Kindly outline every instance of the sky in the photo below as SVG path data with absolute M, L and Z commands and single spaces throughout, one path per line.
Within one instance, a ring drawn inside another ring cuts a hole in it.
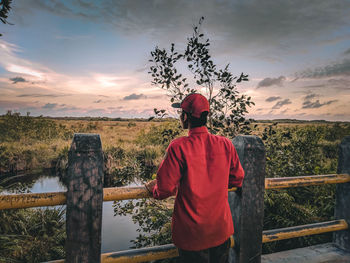
M 202 32 L 211 40 L 210 50 L 214 61 L 220 69 L 230 64 L 229 69 L 234 75 L 249 74 L 249 81 L 236 86 L 239 93 L 251 96 L 256 105 L 249 109 L 248 118 L 261 119 L 278 119 L 283 118 L 309 120 L 350 121 L 350 1 L 261 0 L 232 1 L 220 0 L 205 1 L 181 0 L 103 0 L 99 1 L 81 0 L 64 1 L 54 0 L 14 0 L 8 20 L 12 25 L 0 24 L 0 75 L 0 114 L 4 114 L 9 110 L 23 114 L 40 115 L 56 117 L 60 116 L 123 117 L 130 118 L 153 116 L 153 108 L 165 108 L 172 114 L 171 103 L 164 90 L 151 84 L 152 78 L 148 73 L 150 53 L 156 46 L 169 49 L 171 43 L 175 43 L 175 49 L 182 51 L 195 26 L 203 15 Z M 191 73 L 182 67 L 184 75 L 190 77 Z M 193 87 L 202 92 L 201 87 Z

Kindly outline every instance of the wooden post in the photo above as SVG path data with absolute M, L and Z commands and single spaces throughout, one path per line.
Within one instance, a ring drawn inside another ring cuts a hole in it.
M 343 183 L 341 184 L 337 184 L 336 189 L 335 219 L 343 219 L 347 221 L 348 225 L 350 225 L 350 183 Z M 346 136 L 342 141 L 339 147 L 338 169 L 337 173 L 345 173 L 350 174 L 350 136 Z M 333 237 L 333 241 L 335 245 L 344 250 L 350 253 L 350 230 L 348 229 L 346 230 L 334 232 Z
M 243 183 L 241 197 L 234 192 L 229 192 L 229 200 L 235 231 L 234 235 L 235 243 L 235 247 L 230 254 L 230 262 L 251 263 L 260 263 L 262 250 L 262 237 L 264 210 L 264 193 L 265 171 L 265 149 L 262 140 L 256 136 L 237 136 L 232 141 L 237 151 L 241 163 L 245 172 L 245 177 Z
M 103 157 L 100 136 L 97 134 L 74 134 L 73 141 L 69 153 L 68 165 L 67 206 L 66 231 L 67 231 L 66 252 L 66 262 L 72 262 L 76 263 L 80 262 L 99 263 L 101 254 L 101 236 L 102 214 L 103 190 Z

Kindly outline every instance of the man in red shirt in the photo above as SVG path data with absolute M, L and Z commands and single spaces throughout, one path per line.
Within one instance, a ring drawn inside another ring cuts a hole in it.
M 156 180 L 149 182 L 146 187 L 156 199 L 164 199 L 172 195 L 176 195 L 172 220 L 172 239 L 179 251 L 181 262 L 228 262 L 228 255 L 230 244 L 230 237 L 234 232 L 232 219 L 228 201 L 228 188 L 235 187 L 241 187 L 244 176 L 244 172 L 239 160 L 236 150 L 230 140 L 224 137 L 210 134 L 205 126 L 209 109 L 208 99 L 199 94 L 190 94 L 181 103 L 171 105 L 182 109 L 180 119 L 182 127 L 189 130 L 188 136 L 175 139 L 169 145 L 165 156 L 158 170 Z

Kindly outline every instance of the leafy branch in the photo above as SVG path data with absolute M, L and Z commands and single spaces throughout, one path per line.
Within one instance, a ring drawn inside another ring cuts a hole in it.
M 8 17 L 8 12 L 9 12 L 11 8 L 10 6 L 12 2 L 12 0 L 0 0 L 0 21 L 4 24 L 11 24 L 6 20 Z M 0 35 L 1 36 L 2 36 L 1 32 Z
M 163 89 L 170 98 L 170 102 L 181 102 L 186 95 L 197 92 L 196 88 L 190 88 L 188 79 L 181 73 L 177 69 L 178 63 L 186 63 L 187 68 L 193 77 L 192 81 L 197 85 L 206 89 L 206 95 L 210 105 L 209 122 L 209 128 L 212 133 L 217 133 L 232 137 L 239 133 L 250 134 L 250 122 L 245 119 L 245 114 L 248 113 L 248 108 L 255 104 L 248 95 L 240 95 L 236 88 L 236 84 L 244 81 L 248 81 L 248 75 L 241 73 L 240 76 L 234 76 L 229 70 L 229 64 L 226 65 L 224 69 L 218 69 L 212 59 L 209 48 L 210 44 L 210 40 L 203 35 L 201 28 L 204 18 L 202 16 L 197 26 L 194 26 L 192 36 L 187 39 L 187 45 L 184 51 L 180 52 L 175 50 L 175 44 L 172 43 L 169 51 L 158 47 L 151 51 L 150 68 L 149 73 L 153 79 L 151 83 Z M 156 115 L 158 110 L 155 110 Z

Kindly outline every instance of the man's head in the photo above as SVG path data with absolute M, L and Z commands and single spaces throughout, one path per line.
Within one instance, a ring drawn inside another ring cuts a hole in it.
M 181 108 L 182 112 L 180 116 L 181 123 L 184 129 L 205 126 L 207 121 L 207 116 L 209 112 L 209 103 L 207 99 L 203 95 L 194 93 L 185 97 L 185 99 L 180 103 L 175 103 L 171 105 L 175 108 Z

